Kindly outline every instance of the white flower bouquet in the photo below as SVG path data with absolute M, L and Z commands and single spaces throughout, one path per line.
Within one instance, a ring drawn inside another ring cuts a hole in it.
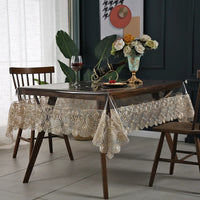
M 150 36 L 148 35 L 143 35 L 141 38 L 137 39 L 130 34 L 127 34 L 123 37 L 125 38 L 118 38 L 117 41 L 116 39 L 112 45 L 111 55 L 115 56 L 120 54 L 123 53 L 124 57 L 130 56 L 134 54 L 139 56 L 140 55 L 142 56 L 145 52 L 147 50 L 154 50 L 158 48 L 158 43 L 156 40 L 152 40 Z

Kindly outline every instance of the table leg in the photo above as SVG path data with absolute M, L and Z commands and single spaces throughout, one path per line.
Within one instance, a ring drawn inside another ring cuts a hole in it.
M 41 132 L 39 132 L 34 146 L 29 162 L 24 178 L 23 183 L 28 183 L 33 168 L 38 154 L 43 140 L 44 138 L 45 132 L 43 131 Z
M 102 174 L 103 187 L 104 199 L 109 199 L 108 194 L 108 187 L 107 174 L 106 159 L 106 155 L 105 153 L 101 153 L 101 160 Z

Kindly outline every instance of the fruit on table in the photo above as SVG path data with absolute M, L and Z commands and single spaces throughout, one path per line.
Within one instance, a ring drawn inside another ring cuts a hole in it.
M 109 83 L 116 83 L 116 81 L 114 80 L 109 80 Z

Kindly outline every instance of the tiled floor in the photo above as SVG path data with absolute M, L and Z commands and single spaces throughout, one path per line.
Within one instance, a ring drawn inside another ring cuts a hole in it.
M 75 159 L 72 163 L 69 159 L 63 140 L 57 138 L 54 142 L 54 152 L 51 156 L 48 151 L 48 145 L 46 141 L 43 144 L 35 167 L 34 167 L 32 175 L 28 184 L 23 184 L 22 182 L 28 160 L 28 145 L 21 146 L 17 159 L 12 159 L 12 149 L 8 150 L 0 150 L 0 199 L 5 200 L 83 200 L 103 199 L 100 160 L 98 149 L 92 145 L 90 141 L 83 141 L 81 142 L 70 139 Z M 175 175 L 171 176 L 167 175 L 169 167 L 169 163 L 161 163 L 152 189 L 147 186 L 157 143 L 157 139 L 144 138 L 138 137 L 131 137 L 129 144 L 123 146 L 121 152 L 112 159 L 107 161 L 108 167 L 108 171 L 109 193 L 110 199 L 123 200 L 174 200 L 196 200 L 200 198 L 200 174 L 197 166 L 190 166 L 179 165 L 175 166 Z M 190 150 L 194 147 L 190 144 L 179 143 Z M 168 154 L 168 148 L 166 145 L 163 154 Z

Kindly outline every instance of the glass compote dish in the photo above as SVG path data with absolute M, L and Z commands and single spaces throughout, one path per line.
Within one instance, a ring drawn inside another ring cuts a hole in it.
M 71 58 L 71 67 L 72 69 L 75 73 L 75 80 L 74 85 L 75 87 L 79 86 L 78 79 L 78 71 L 81 70 L 83 64 L 82 61 L 82 56 L 78 55 L 73 55 Z

